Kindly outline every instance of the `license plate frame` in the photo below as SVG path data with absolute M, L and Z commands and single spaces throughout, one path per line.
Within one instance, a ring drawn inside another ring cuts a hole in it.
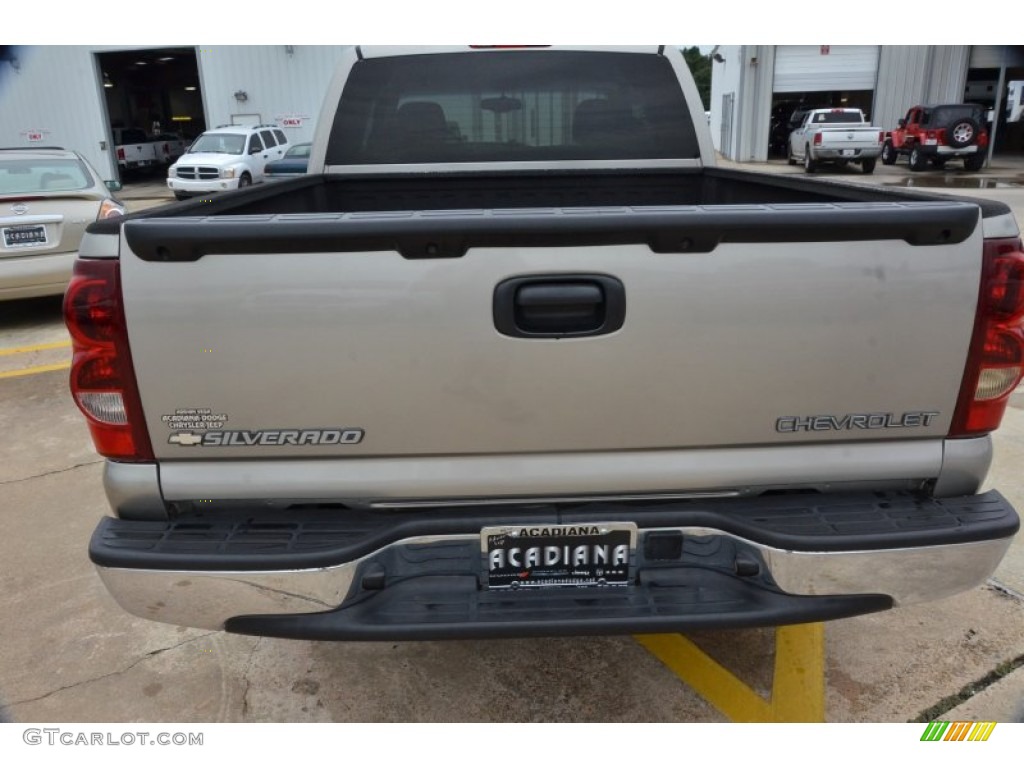
M 857 150 L 851 149 L 842 149 L 840 154 L 844 157 L 850 157 L 855 156 Z
M 45 225 L 19 225 L 1 228 L 4 247 L 10 249 L 44 246 L 49 244 Z M 31 234 L 36 237 L 18 237 Z
M 482 585 L 489 590 L 520 589 L 550 589 L 572 587 L 614 588 L 629 586 L 634 576 L 638 532 L 635 523 L 616 522 L 612 523 L 592 523 L 488 526 L 481 529 Z

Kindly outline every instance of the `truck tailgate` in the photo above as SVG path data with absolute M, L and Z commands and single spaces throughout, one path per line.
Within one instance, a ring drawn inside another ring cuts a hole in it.
M 122 229 L 121 265 L 127 326 L 146 419 L 157 459 L 368 457 L 622 451 L 942 437 L 950 426 L 974 321 L 982 246 L 977 207 L 951 202 L 484 211 L 219 217 L 128 221 Z M 521 310 L 522 293 L 499 296 L 498 286 L 515 277 L 534 279 L 536 302 L 553 302 L 555 336 L 514 336 L 501 329 L 500 313 Z M 575 337 L 559 325 L 574 315 L 573 290 L 595 285 L 610 312 L 622 301 L 621 325 L 609 332 Z M 616 298 L 606 278 L 622 285 Z
M 842 149 L 847 148 L 861 148 L 867 146 L 874 147 L 880 145 L 880 130 L 876 128 L 831 127 L 831 128 L 819 128 L 822 137 L 821 146 L 828 148 Z

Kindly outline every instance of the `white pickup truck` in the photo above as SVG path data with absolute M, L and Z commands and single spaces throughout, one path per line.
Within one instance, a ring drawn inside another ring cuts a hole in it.
M 120 172 L 155 167 L 160 161 L 158 154 L 158 141 L 149 137 L 141 128 L 113 128 L 112 133 L 115 146 L 115 152 Z
M 803 116 L 798 126 L 790 134 L 788 144 L 788 161 L 792 166 L 801 161 L 807 173 L 812 173 L 825 163 L 843 164 L 859 164 L 864 174 L 873 173 L 881 152 L 885 129 L 870 125 L 860 109 L 833 108 L 808 110 Z
M 318 639 L 450 638 L 677 631 L 823 621 L 947 596 L 985 583 L 1020 527 L 1016 511 L 997 491 L 979 492 L 992 457 L 992 433 L 1024 371 L 1024 255 L 1015 219 L 1002 203 L 716 168 L 709 130 L 688 67 L 675 47 L 595 49 L 528 46 L 350 49 L 326 95 L 306 176 L 91 224 L 64 303 L 75 352 L 70 387 L 106 463 L 104 482 L 114 514 L 98 524 L 88 551 L 108 589 L 125 609 L 153 620 L 253 634 Z

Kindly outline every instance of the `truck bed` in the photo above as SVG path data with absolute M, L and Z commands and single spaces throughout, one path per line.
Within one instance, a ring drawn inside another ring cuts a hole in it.
M 462 257 L 471 247 L 647 244 L 655 253 L 709 252 L 721 243 L 832 242 L 897 239 L 916 245 L 959 244 L 976 228 L 978 206 L 986 217 L 1010 212 L 995 201 L 955 200 L 935 194 L 873 189 L 838 183 L 817 184 L 747 172 L 710 169 L 686 172 L 632 172 L 465 175 L 461 174 L 337 176 L 311 176 L 237 194 L 198 199 L 129 216 L 128 232 L 133 252 L 145 261 L 193 261 L 205 254 L 397 250 L 406 258 Z M 117 232 L 117 224 L 96 223 L 90 232 Z
M 238 193 L 191 200 L 130 215 L 127 219 L 172 218 L 183 216 L 261 216 L 285 214 L 348 213 L 390 211 L 596 207 L 783 205 L 853 203 L 943 202 L 953 199 L 978 205 L 986 217 L 1009 213 L 1007 206 L 995 201 L 945 196 L 926 192 L 889 189 L 725 169 L 711 168 L 685 171 L 592 171 L 545 173 L 460 174 L 456 173 L 330 176 L 311 175 L 265 187 L 254 187 Z M 92 231 L 116 232 L 118 226 L 99 223 Z

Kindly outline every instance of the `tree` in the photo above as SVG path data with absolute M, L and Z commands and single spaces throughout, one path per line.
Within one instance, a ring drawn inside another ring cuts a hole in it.
M 693 76 L 705 110 L 710 109 L 711 73 L 711 62 L 709 57 L 702 54 L 697 46 L 682 49 L 683 56 Z

